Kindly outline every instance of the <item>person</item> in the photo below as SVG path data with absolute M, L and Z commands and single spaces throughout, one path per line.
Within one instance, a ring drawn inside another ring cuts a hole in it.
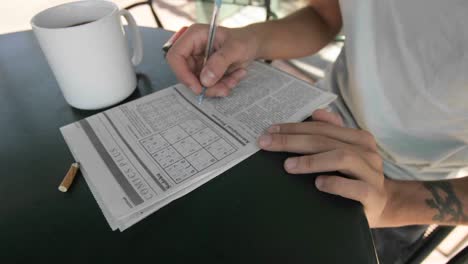
M 345 173 L 349 178 L 334 176 L 320 176 L 314 181 L 318 190 L 362 202 L 370 228 L 383 228 L 409 226 L 409 229 L 375 229 L 376 245 L 382 263 L 399 263 L 397 256 L 421 236 L 421 231 L 414 232 L 414 225 L 468 225 L 468 177 L 461 173 L 468 165 L 468 35 L 465 30 L 468 25 L 468 1 L 414 0 L 410 1 L 334 0 L 312 0 L 308 6 L 280 20 L 254 24 L 239 28 L 218 28 L 214 45 L 215 51 L 203 67 L 203 56 L 209 28 L 205 25 L 194 24 L 177 40 L 167 55 L 167 59 L 178 79 L 195 93 L 200 93 L 203 85 L 208 87 L 207 96 L 226 96 L 246 74 L 250 63 L 258 59 L 289 59 L 313 54 L 332 41 L 339 32 L 343 32 L 346 38 L 343 50 L 319 87 L 340 95 L 331 107 L 334 111 L 318 110 L 313 113 L 311 122 L 272 125 L 258 140 L 259 147 L 267 151 L 283 151 L 302 154 L 285 160 L 284 169 L 291 174 L 317 173 L 335 171 Z M 378 230 L 396 230 L 393 236 L 383 235 Z M 391 246 L 380 246 L 379 238 L 387 244 Z

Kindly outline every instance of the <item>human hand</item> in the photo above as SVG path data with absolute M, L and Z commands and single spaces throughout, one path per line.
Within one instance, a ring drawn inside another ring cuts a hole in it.
M 386 206 L 389 199 L 391 181 L 384 177 L 382 159 L 377 151 L 377 147 L 374 137 L 367 131 L 344 127 L 341 119 L 338 115 L 322 110 L 316 110 L 312 116 L 314 121 L 308 122 L 273 125 L 268 129 L 268 133 L 261 136 L 257 142 L 262 149 L 269 151 L 283 151 L 304 154 L 303 156 L 288 158 L 284 164 L 286 171 L 292 174 L 299 174 L 329 172 L 338 171 L 350 177 L 346 178 L 339 176 L 317 176 L 315 183 L 317 188 L 321 191 L 358 201 L 363 204 L 368 221 L 371 227 L 387 226 L 389 221 Z
M 194 24 L 185 31 L 176 41 L 169 51 L 166 57 L 168 62 L 178 79 L 185 85 L 198 95 L 202 90 L 202 86 L 207 87 L 206 96 L 227 96 L 230 92 L 247 73 L 245 68 L 255 59 L 258 47 L 254 32 L 248 28 L 235 28 L 231 29 L 222 27 L 218 27 L 216 31 L 213 47 L 214 51 L 203 67 L 203 63 L 208 37 L 209 25 Z

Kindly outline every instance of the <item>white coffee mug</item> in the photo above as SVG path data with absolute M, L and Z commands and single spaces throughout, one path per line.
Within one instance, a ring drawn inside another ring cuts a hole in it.
M 125 99 L 135 90 L 137 83 L 136 77 L 133 67 L 141 62 L 143 54 L 142 40 L 137 26 L 134 19 L 128 11 L 119 9 L 113 2 L 92 0 L 68 3 L 47 9 L 39 13 L 32 18 L 31 23 L 34 32 L 67 102 L 74 107 L 87 110 L 103 108 L 117 103 Z M 131 58 L 121 20 L 121 15 L 127 20 L 132 36 L 133 55 Z

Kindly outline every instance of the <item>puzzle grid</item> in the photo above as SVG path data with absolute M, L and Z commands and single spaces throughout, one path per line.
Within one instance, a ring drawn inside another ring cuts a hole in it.
M 140 143 L 144 148 L 152 157 L 157 164 L 165 170 L 175 183 L 179 183 L 189 178 L 199 172 L 215 164 L 224 158 L 235 152 L 237 148 L 200 120 L 195 119 L 186 121 L 159 133 L 152 135 L 140 140 Z

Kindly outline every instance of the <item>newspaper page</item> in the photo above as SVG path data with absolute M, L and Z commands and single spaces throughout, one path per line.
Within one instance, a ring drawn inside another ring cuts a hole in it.
M 225 98 L 207 98 L 200 106 L 197 102 L 197 97 L 188 89 L 180 84 L 162 90 L 63 127 L 61 131 L 76 161 L 80 162 L 83 175 L 111 228 L 123 231 L 150 214 L 210 180 L 258 151 L 256 140 L 268 126 L 275 123 L 300 121 L 309 116 L 312 110 L 325 106 L 335 99 L 335 95 L 324 92 L 269 66 L 256 62 L 248 70 L 248 76 L 235 88 L 230 96 Z

